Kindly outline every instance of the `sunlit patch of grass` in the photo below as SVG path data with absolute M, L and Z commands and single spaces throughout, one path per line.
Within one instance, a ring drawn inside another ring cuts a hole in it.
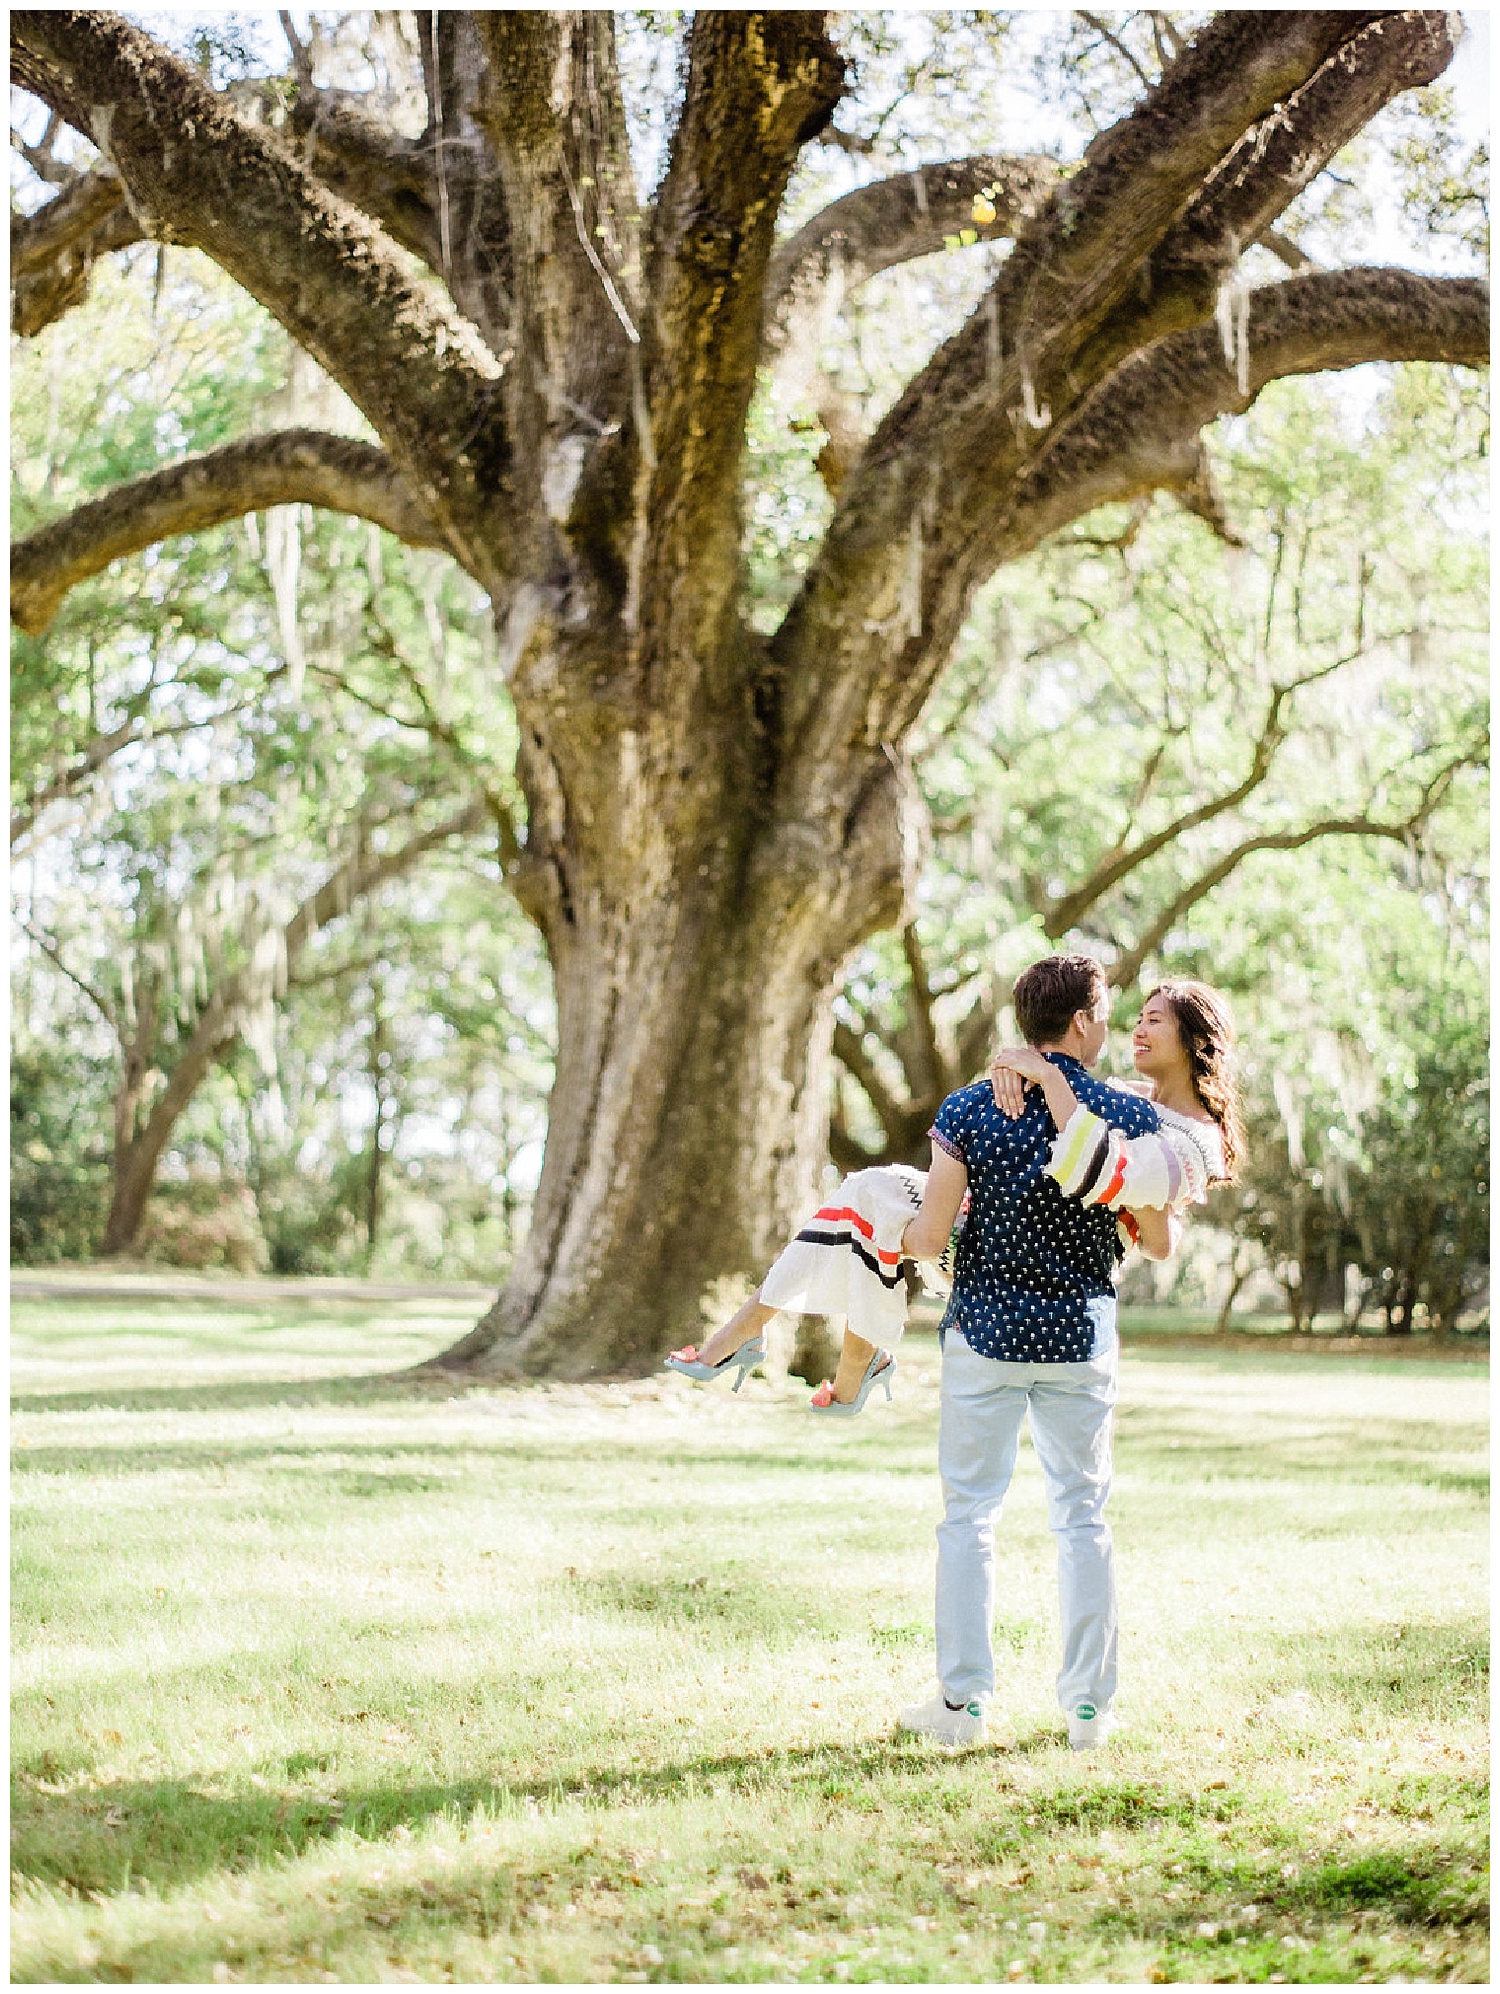
M 1055 1638 L 1051 1541 L 1029 1452 L 1004 1516 L 997 1644 L 1003 1680 L 991 1746 L 956 1757 L 892 1734 L 896 1706 L 928 1689 L 937 1357 L 929 1338 L 910 1338 L 897 1404 L 832 1431 L 806 1417 L 803 1387 L 752 1383 L 740 1399 L 678 1382 L 466 1391 L 377 1382 L 463 1325 L 322 1308 L 300 1315 L 149 1306 L 149 1348 L 130 1308 L 17 1306 L 14 1803 L 17 1885 L 13 1969 L 17 1980 L 1148 1981 L 1485 1980 L 1485 1380 L 1478 1368 L 1354 1358 L 1128 1356 L 1112 1509 L 1121 1562 L 1125 1727 L 1106 1753 L 1070 1755 L 1051 1696 Z

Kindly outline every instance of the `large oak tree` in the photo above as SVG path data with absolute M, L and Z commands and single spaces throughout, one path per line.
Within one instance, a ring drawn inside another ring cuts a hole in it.
M 1244 295 L 1231 285 L 1240 257 L 1384 103 L 1442 73 L 1462 24 L 1446 11 L 1232 11 L 1213 17 L 1069 173 L 983 151 L 865 186 L 782 240 L 777 219 L 800 150 L 830 124 L 847 72 L 821 12 L 696 13 L 665 174 L 648 208 L 632 169 L 611 13 L 441 9 L 420 14 L 428 126 L 407 138 L 299 69 L 283 129 L 114 14 L 64 10 L 13 14 L 13 79 L 98 147 L 98 162 L 14 231 L 17 324 L 36 331 L 82 294 L 92 257 L 144 237 L 201 249 L 271 312 L 358 404 L 379 443 L 305 432 L 254 437 L 126 488 L 36 532 L 13 549 L 13 616 L 36 630 L 75 583 L 156 540 L 278 502 L 337 507 L 452 555 L 490 594 L 521 740 L 518 774 L 526 805 L 508 881 L 545 936 L 556 979 L 560 1047 L 544 1168 L 529 1239 L 506 1288 L 451 1361 L 543 1373 L 646 1366 L 696 1323 L 710 1280 L 761 1265 L 811 1188 L 826 1128 L 832 991 L 850 949 L 898 916 L 917 849 L 905 745 L 981 581 L 1101 502 L 1201 484 L 1200 430 L 1278 377 L 1387 358 L 1483 364 L 1489 335 L 1483 286 L 1392 269 L 1309 270 Z M 808 370 L 837 294 L 961 231 L 1014 243 L 982 303 L 866 437 L 830 416 L 838 501 L 821 544 L 774 635 L 752 627 L 742 565 L 745 428 L 760 367 Z

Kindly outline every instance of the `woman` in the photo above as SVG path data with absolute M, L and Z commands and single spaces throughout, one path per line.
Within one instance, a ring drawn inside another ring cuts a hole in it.
M 1135 1028 L 1133 1045 L 1135 1069 L 1147 1082 L 1162 1125 L 1159 1135 L 1128 1139 L 1080 1106 L 1065 1074 L 1027 1046 L 1001 1049 L 989 1068 L 999 1107 L 1013 1116 L 1020 1112 L 1026 1085 L 1040 1085 L 1058 1133 L 1047 1168 L 1065 1195 L 1119 1212 L 1128 1235 L 1134 1234 L 1127 1208 L 1160 1209 L 1176 1215 L 1189 1205 L 1204 1202 L 1209 1184 L 1234 1180 L 1244 1156 L 1245 1138 L 1239 1095 L 1231 1064 L 1235 1032 L 1227 1001 L 1210 986 L 1193 980 L 1170 980 L 1159 985 L 1147 996 Z
M 1160 1135 L 1128 1139 L 1080 1106 L 1063 1072 L 1030 1047 L 1002 1049 L 989 1070 L 997 1102 L 1006 1113 L 1019 1114 L 1026 1086 L 1040 1085 L 1059 1133 L 1046 1168 L 1066 1195 L 1116 1211 L 1128 1244 L 1140 1238 L 1131 1210 L 1172 1212 L 1203 1199 L 1209 1182 L 1231 1179 L 1244 1152 L 1243 1123 L 1229 1061 L 1235 1032 L 1226 1002 L 1206 984 L 1181 981 L 1158 985 L 1145 1002 L 1134 1032 L 1136 1070 L 1148 1081 L 1163 1126 Z M 837 1377 L 814 1392 L 810 1407 L 827 1415 L 853 1416 L 873 1388 L 883 1383 L 888 1399 L 897 1361 L 889 1348 L 904 1327 L 904 1292 L 897 1272 L 902 1258 L 935 1256 L 940 1249 L 913 1216 L 922 1202 L 924 1175 L 903 1165 L 858 1172 L 844 1181 L 778 1260 L 762 1286 L 698 1349 L 690 1346 L 669 1356 L 667 1367 L 703 1381 L 732 1372 L 736 1390 L 765 1355 L 762 1331 L 778 1310 L 844 1315 L 874 1334 L 846 1329 Z M 1147 1250 L 1160 1259 L 1172 1248 L 1158 1234 Z

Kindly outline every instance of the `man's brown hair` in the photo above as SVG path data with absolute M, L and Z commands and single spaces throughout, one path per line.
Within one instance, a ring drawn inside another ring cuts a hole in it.
M 1055 955 L 1042 959 L 1025 970 L 1015 982 L 1012 1000 L 1017 1027 L 1029 1045 L 1054 1043 L 1066 1036 L 1076 1011 L 1092 1012 L 1100 995 L 1108 989 L 1102 966 L 1092 957 L 1081 955 Z

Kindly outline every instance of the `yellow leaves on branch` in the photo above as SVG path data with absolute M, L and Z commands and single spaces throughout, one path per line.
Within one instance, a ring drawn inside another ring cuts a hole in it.
M 977 229 L 991 227 L 998 219 L 996 198 L 1000 191 L 998 183 L 994 183 L 977 191 L 971 203 L 970 215 L 973 226 L 961 226 L 956 233 L 944 235 L 944 249 L 953 250 L 973 246 L 979 239 Z

